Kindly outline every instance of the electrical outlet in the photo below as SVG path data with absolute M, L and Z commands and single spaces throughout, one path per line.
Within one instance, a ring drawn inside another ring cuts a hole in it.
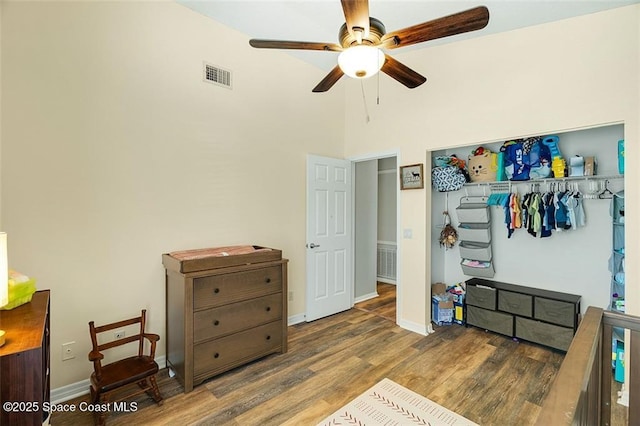
M 290 291 L 288 294 L 288 299 L 289 301 L 293 301 L 294 299 L 294 295 L 293 291 Z
M 71 341 L 73 342 L 69 342 L 62 344 L 62 361 L 70 360 L 71 359 L 75 358 L 75 341 Z
M 114 337 L 116 340 L 121 339 L 125 337 L 125 330 L 119 330 L 115 332 L 114 333 Z

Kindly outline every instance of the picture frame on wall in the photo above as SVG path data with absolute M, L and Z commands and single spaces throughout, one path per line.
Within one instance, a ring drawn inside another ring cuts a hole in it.
M 413 164 L 413 165 L 400 166 L 400 190 L 415 189 L 420 189 L 424 188 L 423 164 Z

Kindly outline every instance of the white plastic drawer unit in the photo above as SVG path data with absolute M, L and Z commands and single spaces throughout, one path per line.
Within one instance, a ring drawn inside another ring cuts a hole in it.
M 458 230 L 459 239 L 462 241 L 468 241 L 484 243 L 489 243 L 491 240 L 491 234 L 490 223 L 460 223 Z
M 490 214 L 488 205 L 485 203 L 463 203 L 455 209 L 460 223 L 486 223 L 490 222 Z

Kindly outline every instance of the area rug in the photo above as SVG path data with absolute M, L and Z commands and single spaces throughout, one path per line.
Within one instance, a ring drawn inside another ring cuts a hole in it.
M 385 378 L 368 390 L 321 422 L 317 426 L 340 425 L 379 425 L 390 426 L 423 425 L 437 426 L 444 425 L 469 426 L 478 426 L 478 425 L 422 396 L 390 380 Z

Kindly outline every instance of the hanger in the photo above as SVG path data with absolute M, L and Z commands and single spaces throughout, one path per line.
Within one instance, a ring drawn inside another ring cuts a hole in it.
M 604 189 L 598 196 L 599 199 L 612 199 L 614 194 L 608 189 L 608 186 L 609 180 L 605 180 L 605 187 Z

